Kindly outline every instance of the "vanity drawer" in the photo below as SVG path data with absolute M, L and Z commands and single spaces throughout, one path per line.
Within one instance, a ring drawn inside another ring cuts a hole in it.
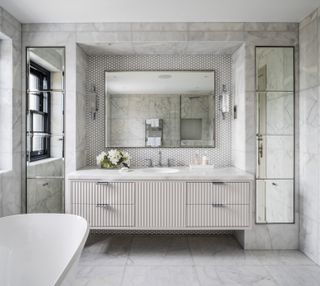
M 135 216 L 134 205 L 93 205 L 77 204 L 73 204 L 72 207 L 72 213 L 83 217 L 87 220 L 90 227 L 133 227 L 135 224 Z
M 191 205 L 187 205 L 187 227 L 229 227 L 250 227 L 250 210 L 249 205 Z
M 135 183 L 125 182 L 112 182 L 86 181 L 73 181 L 71 187 L 72 185 L 72 195 L 71 199 L 73 204 L 83 204 L 96 205 L 97 203 L 104 204 L 120 205 L 123 204 L 134 204 L 135 187 Z
M 206 183 L 198 182 L 196 183 L 187 183 L 187 204 L 220 204 L 218 203 L 227 204 L 250 204 L 250 183 L 228 183 L 212 182 Z

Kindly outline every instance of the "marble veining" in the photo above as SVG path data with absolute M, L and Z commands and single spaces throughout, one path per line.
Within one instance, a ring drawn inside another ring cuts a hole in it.
M 299 101 L 300 105 L 299 120 L 299 129 L 300 134 L 299 138 L 300 148 L 299 154 L 300 172 L 299 184 L 300 212 L 300 249 L 319 264 L 320 262 L 320 245 L 319 241 L 320 235 L 320 225 L 319 204 L 320 200 L 319 191 L 319 157 L 320 153 L 319 126 L 319 118 L 320 106 L 319 101 L 320 79 L 320 75 L 319 71 L 320 63 L 319 57 L 320 53 L 319 45 L 320 41 L 320 32 L 319 28 L 320 20 L 319 8 L 306 17 L 299 26 L 299 32 L 300 40 L 299 44 L 300 52 L 300 94 Z M 296 278 L 302 280 L 302 278 Z
M 235 285 L 246 286 L 264 285 L 317 286 L 320 278 L 320 268 L 299 251 L 247 251 L 242 249 L 234 238 L 230 235 L 202 236 L 170 236 L 166 235 L 158 236 L 110 236 L 103 234 L 91 234 L 80 259 L 75 285 L 92 285 L 97 286 L 108 285 L 112 286 L 117 285 L 142 285 L 155 286 L 169 285 L 212 286 Z
M 72 173 L 68 174 L 68 180 L 79 180 L 84 179 L 121 181 L 122 180 L 126 181 L 131 180 L 175 180 L 194 181 L 204 180 L 231 181 L 244 181 L 253 180 L 254 176 L 239 169 L 230 167 L 231 168 L 226 168 L 192 169 L 188 167 L 172 167 L 172 169 L 177 169 L 179 172 L 169 173 L 162 173 L 146 172 L 141 168 L 136 168 L 129 172 L 121 172 L 117 170 L 98 169 L 93 167 L 76 171 Z

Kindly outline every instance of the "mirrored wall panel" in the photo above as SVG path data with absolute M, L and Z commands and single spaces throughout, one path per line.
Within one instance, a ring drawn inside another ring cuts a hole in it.
M 257 137 L 256 135 L 257 157 L 256 210 L 256 219 L 257 223 L 294 223 L 294 47 L 256 47 L 256 79 L 257 119 Z
M 64 78 L 65 52 L 64 48 L 53 48 L 38 47 L 36 48 L 27 48 L 27 68 L 26 79 L 27 87 L 26 100 L 27 104 L 26 115 L 26 120 L 27 124 L 26 129 L 27 154 L 26 161 L 27 178 L 26 187 L 26 209 L 28 213 L 49 212 L 58 213 L 64 211 L 64 93 Z
M 106 72 L 105 79 L 105 141 L 106 147 L 214 147 L 215 108 L 214 91 L 214 71 L 131 71 L 129 72 Z

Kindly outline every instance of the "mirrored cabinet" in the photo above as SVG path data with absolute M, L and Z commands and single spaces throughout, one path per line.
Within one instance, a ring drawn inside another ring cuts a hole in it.
M 28 213 L 47 212 L 59 213 L 64 211 L 64 93 L 64 77 L 65 55 L 64 48 L 56 47 L 31 47 L 27 49 L 27 62 L 26 83 L 27 87 L 26 98 L 26 140 L 27 144 L 26 169 L 27 178 L 26 187 L 26 209 Z
M 294 223 L 294 93 L 294 47 L 256 47 L 256 91 L 257 113 L 256 148 L 257 167 L 256 196 L 256 223 Z

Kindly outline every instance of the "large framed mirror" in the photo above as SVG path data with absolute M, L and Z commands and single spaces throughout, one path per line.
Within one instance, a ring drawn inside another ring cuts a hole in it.
M 256 208 L 256 223 L 294 223 L 294 131 L 294 99 L 295 95 L 294 52 L 294 47 L 256 47 L 256 88 L 257 110 L 257 134 L 256 138 L 257 154 Z
M 64 106 L 65 86 L 64 82 L 65 64 L 65 49 L 62 47 L 28 47 L 26 51 L 27 66 L 26 73 L 26 140 L 27 144 L 26 148 L 27 152 L 26 161 L 26 211 L 29 213 L 57 213 L 64 212 Z
M 214 71 L 126 71 L 122 72 L 105 72 L 105 147 L 214 147 L 215 143 L 215 76 Z

